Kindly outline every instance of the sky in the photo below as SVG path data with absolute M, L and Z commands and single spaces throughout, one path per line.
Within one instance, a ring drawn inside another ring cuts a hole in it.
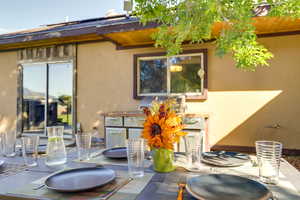
M 123 13 L 123 0 L 0 0 L 0 34 L 4 33 L 11 32 L 38 27 L 41 25 L 64 22 L 68 16 L 69 21 L 92 18 L 99 17 L 103 17 L 108 10 L 113 9 L 119 13 Z

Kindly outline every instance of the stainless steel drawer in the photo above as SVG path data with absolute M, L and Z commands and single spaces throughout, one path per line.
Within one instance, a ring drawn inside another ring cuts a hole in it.
M 183 120 L 183 124 L 185 125 L 185 129 L 199 129 L 204 130 L 205 128 L 205 119 L 200 117 L 185 117 Z
M 122 147 L 126 145 L 126 129 L 124 128 L 105 128 L 105 132 L 106 136 L 105 138 L 106 148 L 118 147 Z
M 145 117 L 125 117 L 124 120 L 124 126 L 129 127 L 143 127 L 143 125 L 145 121 Z
M 105 126 L 123 126 L 123 122 L 122 117 L 105 117 Z

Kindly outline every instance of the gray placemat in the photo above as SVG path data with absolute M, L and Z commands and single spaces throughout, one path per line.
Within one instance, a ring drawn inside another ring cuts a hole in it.
M 104 149 L 93 153 L 88 160 L 82 160 L 76 159 L 74 160 L 75 162 L 90 163 L 101 165 L 114 165 L 127 166 L 128 164 L 128 163 L 127 159 L 113 159 L 107 158 L 101 153 L 105 150 Z M 149 168 L 152 164 L 153 163 L 149 160 L 145 160 L 144 162 L 144 166 L 145 168 Z
M 6 177 L 14 175 L 23 171 L 29 168 L 26 165 L 22 164 L 5 163 L 4 164 L 0 169 L 0 179 L 2 178 L 6 178 Z
M 43 183 L 48 176 L 43 177 L 28 184 L 21 188 L 15 189 L 11 189 L 13 190 L 7 192 L 7 196 L 23 197 L 30 198 L 59 200 L 64 199 L 69 200 L 73 199 L 90 200 L 104 200 L 105 195 L 109 193 L 116 187 L 129 179 L 127 171 L 116 171 L 117 177 L 118 177 L 114 183 L 105 187 L 101 187 L 91 190 L 83 192 L 73 193 L 62 193 L 47 189 L 45 186 L 39 189 L 36 189 L 39 185 Z M 146 173 L 143 177 L 137 179 L 133 179 L 125 185 L 120 188 L 117 192 L 112 195 L 109 199 L 112 200 L 136 199 L 137 195 L 141 192 L 151 179 L 154 173 Z

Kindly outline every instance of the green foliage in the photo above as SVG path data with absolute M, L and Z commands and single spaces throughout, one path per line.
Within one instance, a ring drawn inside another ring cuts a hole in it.
M 155 46 L 166 48 L 168 56 L 176 55 L 182 51 L 182 44 L 187 41 L 193 44 L 215 39 L 216 47 L 216 54 L 221 57 L 231 52 L 236 63 L 236 67 L 244 70 L 253 71 L 259 66 L 268 66 L 268 60 L 274 56 L 262 45 L 258 43 L 255 28 L 252 24 L 253 20 L 254 10 L 259 5 L 268 3 L 272 8 L 267 16 L 287 16 L 296 18 L 300 18 L 300 0 L 208 0 L 135 0 L 135 13 L 141 20 L 143 24 L 153 21 L 155 21 L 161 24 L 156 33 L 151 37 L 156 41 Z M 216 35 L 212 35 L 212 28 L 214 24 L 220 22 L 226 22 L 226 27 L 223 28 L 220 34 Z

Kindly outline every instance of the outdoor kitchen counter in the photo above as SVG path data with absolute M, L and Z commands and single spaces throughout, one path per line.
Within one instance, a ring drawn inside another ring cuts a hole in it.
M 143 112 L 141 111 L 117 111 L 115 112 L 110 112 L 102 113 L 101 115 L 105 117 L 141 117 L 145 116 Z M 201 117 L 206 119 L 209 118 L 209 114 L 207 113 L 186 113 L 182 115 L 185 117 L 192 118 L 197 117 Z
M 103 113 L 102 115 L 104 118 L 104 127 L 105 133 L 104 135 L 106 147 L 109 148 L 116 146 L 124 146 L 126 139 L 133 138 L 139 138 L 143 129 L 143 125 L 145 121 L 145 114 L 141 111 L 122 111 L 118 112 L 111 112 Z M 184 126 L 183 131 L 188 132 L 187 137 L 195 137 L 201 135 L 200 139 L 203 144 L 203 151 L 209 151 L 210 149 L 209 135 L 208 124 L 209 117 L 208 113 L 184 113 L 182 122 Z M 181 140 L 177 150 L 184 151 L 184 144 Z

